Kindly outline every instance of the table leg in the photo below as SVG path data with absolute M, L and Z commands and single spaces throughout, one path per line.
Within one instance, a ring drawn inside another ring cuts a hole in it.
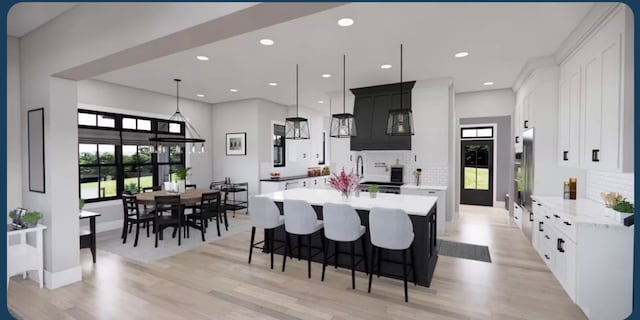
M 90 218 L 90 228 L 91 236 L 90 240 L 91 244 L 90 249 L 92 254 L 93 262 L 94 263 L 96 263 L 96 234 L 95 221 L 95 217 L 93 216 L 91 217 Z

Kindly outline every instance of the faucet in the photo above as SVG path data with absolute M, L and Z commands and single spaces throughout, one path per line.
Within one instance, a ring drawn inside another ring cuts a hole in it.
M 360 155 L 358 155 L 356 162 L 356 172 L 357 176 L 361 178 L 364 177 L 364 161 L 362 156 Z

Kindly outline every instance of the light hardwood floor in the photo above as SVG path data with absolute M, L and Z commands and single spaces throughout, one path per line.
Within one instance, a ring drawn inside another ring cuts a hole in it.
M 364 273 L 357 273 L 357 290 L 351 290 L 350 270 L 328 268 L 325 282 L 320 281 L 321 264 L 312 264 L 312 279 L 306 279 L 306 261 L 288 260 L 286 273 L 280 272 L 281 259 L 276 259 L 275 270 L 269 269 L 268 254 L 256 253 L 251 265 L 247 264 L 249 233 L 242 233 L 157 262 L 147 264 L 123 258 L 105 251 L 98 251 L 97 264 L 92 264 L 90 253 L 84 249 L 81 254 L 84 281 L 54 290 L 40 289 L 34 281 L 24 280 L 19 276 L 11 278 L 8 295 L 8 307 L 23 319 L 564 319 L 585 319 L 584 315 L 566 294 L 521 232 L 508 218 L 503 209 L 468 206 L 461 206 L 461 217 L 442 238 L 489 246 L 492 264 L 440 255 L 431 288 L 409 286 L 409 303 L 404 303 L 402 281 L 379 278 L 374 280 L 371 294 L 367 294 L 367 278 Z M 234 219 L 248 219 L 240 214 Z

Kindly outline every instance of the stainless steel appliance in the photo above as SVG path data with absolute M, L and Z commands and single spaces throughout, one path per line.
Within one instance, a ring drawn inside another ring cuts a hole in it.
M 522 230 L 529 241 L 531 241 L 532 227 L 532 201 L 531 197 L 534 185 L 534 127 L 523 132 L 523 145 L 520 163 L 520 186 L 516 189 L 518 196 L 517 198 L 519 202 L 520 206 L 523 210 L 522 215 Z
M 404 184 L 401 182 L 386 182 L 372 181 L 368 181 L 366 182 L 362 182 L 360 185 L 360 190 L 366 192 L 368 192 L 368 187 L 373 184 L 378 185 L 380 194 L 381 193 L 387 193 L 400 194 L 400 187 Z
M 403 167 L 398 165 L 399 166 L 392 166 L 391 168 L 390 181 L 396 183 L 402 183 L 403 181 Z

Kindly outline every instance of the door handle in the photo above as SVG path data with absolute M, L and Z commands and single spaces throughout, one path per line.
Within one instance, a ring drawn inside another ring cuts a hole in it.
M 565 241 L 563 239 L 559 238 L 557 240 L 557 249 L 559 252 L 564 253 L 565 251 L 563 247 L 563 245 Z
M 601 150 L 597 149 L 593 149 L 592 152 L 592 162 L 599 162 L 599 151 Z
M 539 223 L 539 228 L 538 228 L 540 232 L 541 232 L 545 231 L 543 229 L 543 223 L 541 220 Z
M 567 161 L 569 160 L 568 155 L 569 152 L 567 151 L 563 151 L 563 161 Z
M 529 215 L 529 220 L 530 222 L 534 221 L 533 216 L 533 212 L 530 212 Z

